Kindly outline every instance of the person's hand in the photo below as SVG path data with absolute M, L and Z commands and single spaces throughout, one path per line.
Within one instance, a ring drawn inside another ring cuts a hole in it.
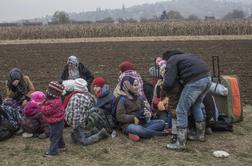
M 168 109 L 169 101 L 169 99 L 170 98 L 166 97 L 160 101 L 157 106 L 159 111 L 164 111 Z
M 160 101 L 157 106 L 158 107 L 158 111 L 164 111 L 165 109 L 165 107 L 163 101 Z
M 22 105 L 24 108 L 27 103 L 27 100 L 24 100 L 22 103 Z
M 19 84 L 19 80 L 14 80 L 12 83 L 13 86 L 17 86 Z
M 138 125 L 140 121 L 139 120 L 137 117 L 134 117 L 134 124 Z
M 165 97 L 162 101 L 164 105 L 165 109 L 168 109 L 169 102 L 169 98 L 167 97 Z

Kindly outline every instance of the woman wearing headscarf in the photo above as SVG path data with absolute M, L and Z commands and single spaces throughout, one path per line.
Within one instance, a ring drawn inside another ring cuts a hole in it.
M 69 57 L 67 61 L 67 65 L 65 65 L 64 70 L 61 76 L 61 80 L 74 80 L 78 78 L 82 78 L 88 82 L 88 88 L 90 91 L 90 86 L 94 78 L 90 71 L 81 63 L 80 63 L 78 58 L 75 56 L 73 55 Z
M 116 113 L 116 117 L 120 127 L 124 133 L 128 134 L 129 138 L 133 141 L 139 141 L 141 136 L 141 138 L 149 138 L 153 136 L 158 136 L 163 135 L 164 125 L 165 125 L 163 120 L 151 120 L 149 115 L 144 104 L 143 98 L 139 93 L 139 83 L 137 79 L 133 77 L 129 76 L 124 76 L 126 77 L 123 77 L 120 83 L 120 99 L 117 105 Z
M 116 87 L 113 92 L 116 97 L 120 96 L 120 85 L 122 81 L 122 80 L 125 76 L 129 76 L 137 80 L 139 85 L 138 92 L 139 95 L 142 96 L 143 100 L 144 100 L 144 104 L 146 108 L 149 112 L 152 112 L 151 109 L 150 105 L 145 95 L 143 85 L 143 80 L 140 75 L 135 69 L 135 65 L 127 61 L 123 61 L 119 66 L 120 74 L 118 81 L 118 83 Z
M 23 105 L 30 99 L 32 92 L 36 91 L 32 82 L 28 76 L 23 74 L 20 69 L 16 68 L 13 68 L 9 73 L 9 78 L 7 82 L 7 89 L 6 87 L 7 95 L 6 93 L 7 98 L 10 98 L 17 101 L 19 104 L 23 104 Z

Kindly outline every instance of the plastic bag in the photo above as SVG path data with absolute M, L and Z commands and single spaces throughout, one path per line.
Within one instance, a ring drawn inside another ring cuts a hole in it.
M 210 89 L 210 90 L 212 93 L 224 96 L 227 96 L 228 94 L 228 89 L 223 85 L 219 83 L 212 82 Z

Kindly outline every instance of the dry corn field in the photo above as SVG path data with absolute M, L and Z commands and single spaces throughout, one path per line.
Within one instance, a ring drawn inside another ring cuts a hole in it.
M 69 24 L 67 25 L 58 25 L 32 26 L 24 27 L 20 26 L 14 27 L 0 27 L 0 40 L 30 39 L 44 39 L 67 38 L 72 38 L 95 37 L 116 37 L 149 36 L 178 36 L 211 35 L 252 35 L 252 20 L 243 20 L 241 21 L 181 21 L 157 22 L 135 23 L 120 23 L 116 24 L 110 23 L 94 23 L 74 25 Z

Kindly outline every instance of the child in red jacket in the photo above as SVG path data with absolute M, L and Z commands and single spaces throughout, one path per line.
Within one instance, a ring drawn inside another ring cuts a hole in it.
M 50 137 L 50 146 L 46 155 L 57 155 L 58 153 L 58 149 L 60 148 L 64 148 L 65 146 L 64 139 L 63 139 L 64 119 L 64 110 L 63 105 L 61 100 L 61 96 L 64 89 L 64 86 L 61 85 L 57 82 L 51 81 L 53 82 L 50 82 L 47 88 L 46 93 L 47 100 L 43 103 L 42 108 L 42 112 L 46 121 L 49 125 L 50 133 L 49 139 Z

